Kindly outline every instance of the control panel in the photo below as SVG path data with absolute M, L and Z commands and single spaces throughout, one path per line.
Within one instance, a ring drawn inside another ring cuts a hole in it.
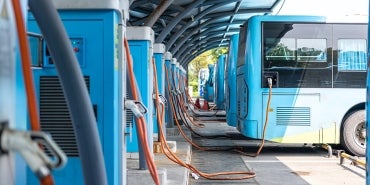
M 81 68 L 85 67 L 84 56 L 84 39 L 82 38 L 70 38 L 70 41 L 74 52 L 76 56 L 78 61 Z M 52 58 L 46 43 L 44 45 L 44 58 L 43 67 L 55 67 L 54 64 L 54 62 Z

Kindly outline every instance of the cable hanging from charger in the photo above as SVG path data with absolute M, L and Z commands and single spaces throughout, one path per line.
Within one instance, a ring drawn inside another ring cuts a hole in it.
M 22 12 L 21 6 L 19 0 L 12 0 L 12 2 L 15 18 L 20 52 L 21 56 L 23 77 L 26 90 L 27 101 L 27 105 L 31 124 L 31 129 L 34 131 L 40 131 L 40 124 L 38 114 L 38 109 L 36 101 L 36 96 L 34 88 L 33 78 L 31 68 L 31 62 L 30 51 L 26 31 L 25 25 Z M 48 172 L 38 176 L 39 180 L 42 185 L 53 185 L 54 181 L 52 176 L 50 172 Z M 24 153 L 23 157 L 28 156 L 29 151 L 22 151 Z M 37 166 L 43 166 L 43 161 Z M 32 158 L 36 158 L 39 156 L 32 156 Z M 4 134 L 0 139 L 4 139 Z M 15 138 L 12 140 L 21 140 L 16 138 Z M 16 151 L 21 152 L 17 150 L 16 150 Z
M 192 165 L 184 162 L 175 155 L 171 150 L 166 141 L 166 139 L 163 133 L 164 132 L 159 132 L 159 137 L 161 137 L 161 146 L 162 150 L 167 157 L 172 161 L 182 166 L 187 168 L 192 172 L 192 176 L 196 178 L 200 176 L 207 179 L 212 180 L 240 180 L 253 178 L 256 176 L 255 172 L 235 171 L 237 172 L 223 172 L 213 173 L 211 174 L 202 172 Z M 164 106 L 162 103 L 161 106 L 163 107 L 159 108 L 160 104 L 158 98 L 158 86 L 159 85 L 155 84 L 155 92 L 157 97 L 155 102 L 157 111 L 157 120 L 159 124 L 159 129 L 162 129 L 162 119 L 158 119 L 162 116 L 163 116 Z M 229 175 L 242 175 L 244 176 L 234 177 L 216 177 L 219 176 L 226 176 Z M 156 75 L 156 69 L 154 65 L 154 70 L 153 70 L 155 81 L 156 82 L 157 82 Z M 178 127 L 179 127 L 179 125 L 177 121 L 176 113 L 174 112 L 175 119 Z M 183 136 L 185 135 L 181 129 L 180 128 L 180 132 Z M 168 72 L 166 68 L 165 69 L 167 78 L 168 76 Z M 174 110 L 173 103 L 171 107 L 173 111 Z M 170 98 L 169 102 L 172 102 L 172 98 Z M 167 79 L 167 83 L 169 83 L 168 78 Z M 167 86 L 167 87 L 169 91 L 169 86 Z M 183 137 L 187 140 L 189 139 L 187 138 Z
M 146 121 L 144 117 L 139 115 L 136 118 L 136 123 L 138 134 L 140 138 L 140 142 L 143 149 L 146 160 L 145 160 L 147 164 L 148 168 L 153 180 L 156 185 L 160 185 L 159 178 L 155 163 L 152 155 L 150 149 L 147 138 Z M 127 38 L 125 37 L 123 43 L 124 41 L 125 53 L 126 51 L 127 66 L 129 77 L 130 88 L 134 101 L 140 101 L 139 91 L 137 90 L 137 86 L 135 82 L 135 76 L 133 70 L 133 64 Z
M 194 147 L 201 150 L 207 151 L 211 151 L 232 150 L 240 154 L 247 156 L 253 157 L 257 157 L 260 153 L 265 143 L 265 136 L 268 120 L 268 115 L 271 100 L 272 92 L 272 79 L 268 77 L 267 81 L 269 88 L 269 95 L 266 110 L 266 117 L 263 130 L 262 133 L 262 141 L 260 145 L 255 154 L 251 154 L 243 152 L 240 148 L 241 147 L 234 147 L 226 149 L 222 148 L 208 148 L 202 147 L 198 145 L 193 142 L 184 134 L 181 135 Z M 175 112 L 176 109 L 174 105 L 173 101 L 170 101 L 171 107 L 174 112 L 175 120 L 175 121 L 180 131 L 180 133 L 182 133 L 182 129 L 179 123 L 178 124 L 177 116 Z M 170 94 L 170 100 L 171 100 L 175 99 L 171 93 Z M 165 68 L 166 74 L 167 78 L 168 77 L 168 73 L 167 68 Z M 182 111 L 178 111 L 178 114 L 181 116 Z M 169 82 L 167 82 L 167 85 L 170 86 Z M 191 131 L 194 129 L 190 129 Z

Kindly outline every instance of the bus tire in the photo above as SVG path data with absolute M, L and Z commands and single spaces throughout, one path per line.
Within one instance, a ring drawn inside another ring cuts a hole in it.
M 343 123 L 343 124 L 341 132 L 342 132 L 341 143 L 342 145 L 346 150 L 354 155 L 361 156 L 365 156 L 366 144 L 366 117 L 365 110 L 360 110 L 353 112 L 347 117 Z

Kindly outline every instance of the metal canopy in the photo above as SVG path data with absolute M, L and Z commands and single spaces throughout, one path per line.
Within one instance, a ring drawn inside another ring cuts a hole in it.
M 166 45 L 166 50 L 172 53 L 173 55 L 182 66 L 187 66 L 190 61 L 207 50 L 219 47 L 227 47 L 229 43 L 229 37 L 234 34 L 239 32 L 240 26 L 253 15 L 258 15 L 271 14 L 275 8 L 280 8 L 283 0 L 130 0 L 130 14 L 129 25 L 134 26 L 142 26 L 147 22 L 153 18 L 156 11 L 160 15 L 152 27 L 155 32 L 155 39 L 156 43 L 162 43 Z M 163 4 L 167 4 L 164 12 L 159 10 L 163 9 Z

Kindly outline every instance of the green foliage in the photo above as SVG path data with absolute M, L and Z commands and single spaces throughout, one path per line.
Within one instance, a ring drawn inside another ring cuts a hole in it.
M 289 48 L 282 43 L 280 43 L 273 48 L 265 55 L 267 56 L 294 56 L 294 51 L 289 49 Z
M 188 68 L 188 84 L 193 87 L 193 89 L 194 95 L 198 95 L 198 74 L 200 69 L 203 68 L 208 68 L 208 64 L 214 64 L 217 60 L 219 56 L 223 54 L 227 54 L 229 48 L 225 47 L 221 47 L 223 48 L 217 48 L 210 50 L 207 51 L 198 56 L 189 63 Z
M 190 81 L 188 85 L 191 86 L 193 86 L 193 92 L 197 92 L 198 90 L 198 81 Z
M 227 54 L 228 50 L 228 49 L 227 47 L 223 47 L 221 48 L 217 48 L 209 51 L 211 51 L 212 52 L 211 57 L 212 55 L 214 62 L 212 63 L 215 63 L 220 55 L 225 54 Z

